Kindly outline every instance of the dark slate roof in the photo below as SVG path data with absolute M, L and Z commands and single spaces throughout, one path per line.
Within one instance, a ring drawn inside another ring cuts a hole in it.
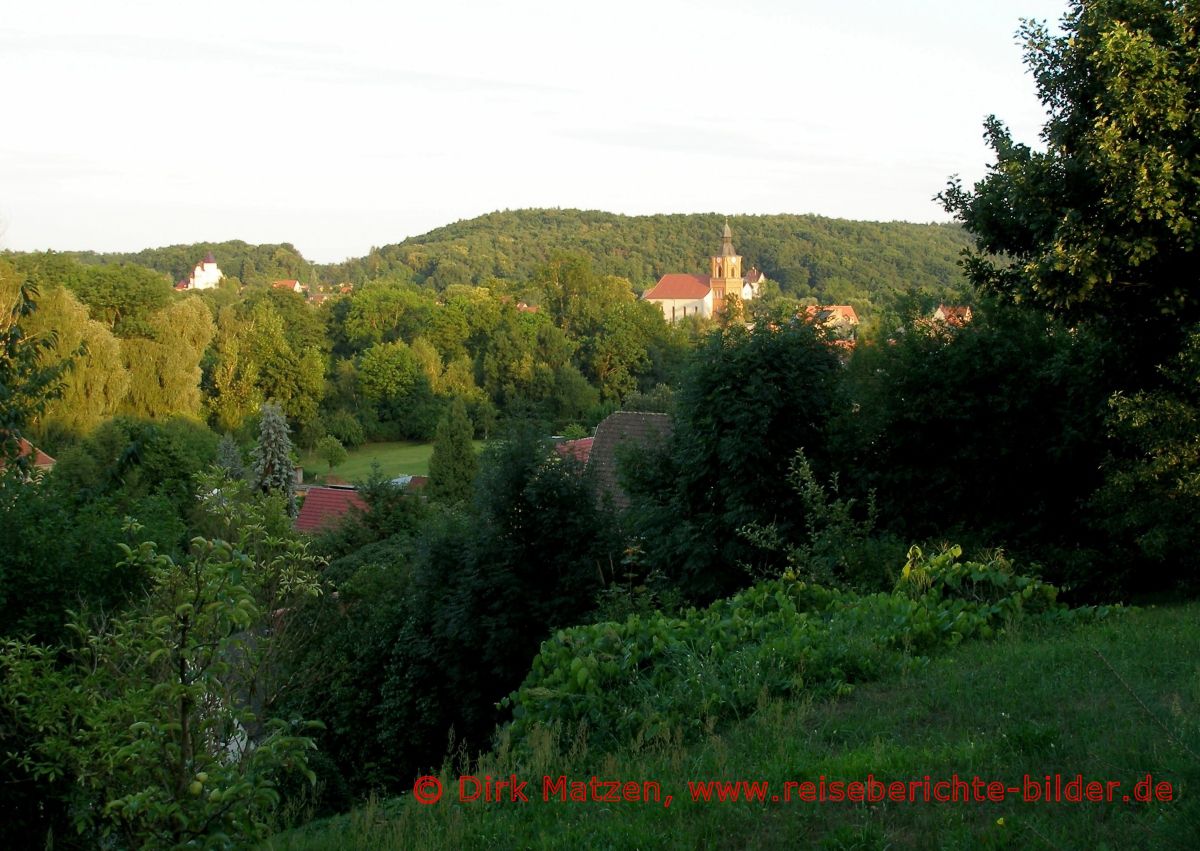
M 629 498 L 619 486 L 617 464 L 619 446 L 655 447 L 660 445 L 669 439 L 672 432 L 672 421 L 669 415 L 660 413 L 634 412 L 621 411 L 612 414 L 599 424 L 592 442 L 588 467 L 594 478 L 600 499 L 610 497 L 615 508 L 622 509 L 629 507 Z

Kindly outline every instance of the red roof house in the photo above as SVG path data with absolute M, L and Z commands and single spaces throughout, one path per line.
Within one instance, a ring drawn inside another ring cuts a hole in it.
M 664 274 L 655 286 L 644 294 L 644 298 L 648 300 L 653 299 L 702 299 L 710 292 L 710 278 L 706 276 L 680 273 Z
M 318 533 L 334 529 L 341 525 L 353 510 L 365 513 L 369 510 L 367 504 L 353 487 L 310 487 L 294 524 L 298 531 L 313 533 Z
M 561 458 L 571 458 L 586 465 L 589 461 L 594 437 L 588 437 L 579 439 L 561 441 L 553 447 Z
M 52 469 L 56 463 L 55 459 L 34 446 L 27 440 L 23 438 L 19 438 L 19 443 L 18 458 L 24 458 L 32 456 L 31 460 L 31 464 L 34 468 L 45 471 Z

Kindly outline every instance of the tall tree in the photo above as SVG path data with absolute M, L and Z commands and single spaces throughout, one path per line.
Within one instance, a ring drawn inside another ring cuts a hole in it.
M 209 311 L 199 299 L 187 298 L 173 304 L 150 317 L 146 324 L 151 337 L 129 337 L 120 341 L 125 365 L 130 373 L 130 388 L 123 407 L 129 414 L 150 419 L 164 419 L 178 415 L 199 418 L 201 411 L 200 379 L 201 375 L 200 361 L 215 331 Z
M 462 400 L 456 398 L 438 425 L 429 466 L 429 492 L 431 497 L 450 503 L 462 503 L 470 499 L 473 485 L 478 469 L 478 463 L 472 443 L 473 429 Z
M 48 399 L 59 392 L 62 366 L 45 366 L 43 357 L 53 340 L 30 340 L 21 327 L 35 312 L 37 291 L 26 282 L 8 287 L 18 274 L 9 264 L 0 259 L 0 294 L 9 289 L 16 291 L 0 303 L 0 463 L 18 454 L 18 440 L 31 419 L 43 410 Z
M 810 325 L 796 322 L 782 327 L 733 328 L 712 334 L 704 348 L 696 352 L 679 399 L 671 444 L 632 469 L 630 519 L 641 535 L 651 563 L 676 580 L 694 600 L 707 600 L 731 592 L 748 580 L 738 565 L 761 563 L 763 557 L 738 532 L 750 524 L 774 524 L 786 538 L 804 527 L 804 504 L 788 483 L 789 466 L 798 449 L 804 449 L 824 478 L 828 473 L 826 425 L 840 407 L 840 370 L 837 352 Z
M 253 452 L 253 476 L 256 487 L 264 493 L 274 492 L 282 494 L 287 502 L 289 513 L 295 515 L 295 484 L 291 442 L 288 425 L 279 406 L 273 403 L 266 403 L 261 408 L 259 440 Z
M 103 324 L 88 317 L 87 309 L 65 288 L 56 287 L 46 292 L 27 324 L 30 334 L 42 339 L 53 339 L 55 343 L 44 359 L 47 363 L 71 362 L 72 366 L 64 377 L 61 395 L 48 403 L 36 429 L 39 435 L 82 436 L 116 413 L 129 390 L 130 376 L 122 361 L 120 342 Z
M 1196 58 L 1200 45 L 1200 5 L 1166 0 L 1071 0 L 1060 34 L 1051 33 L 1043 23 L 1027 22 L 1022 26 L 1026 62 L 1037 83 L 1038 95 L 1050 115 L 1041 134 L 1046 149 L 1040 152 L 1013 140 L 1008 129 L 993 115 L 985 123 L 985 136 L 996 157 L 986 176 L 968 191 L 955 178 L 940 198 L 977 238 L 978 252 L 968 260 L 968 272 L 975 282 L 1017 301 L 1042 306 L 1069 320 L 1100 316 L 1149 344 L 1165 334 L 1173 346 L 1185 328 L 1200 318 L 1200 258 L 1196 223 L 1200 216 L 1200 82 Z

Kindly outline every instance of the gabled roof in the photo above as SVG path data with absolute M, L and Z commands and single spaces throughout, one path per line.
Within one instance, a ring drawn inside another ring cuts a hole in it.
M 554 448 L 560 457 L 565 458 L 569 457 L 586 465 L 589 461 L 594 440 L 594 436 L 580 439 L 568 440 L 557 443 Z
M 311 487 L 308 492 L 294 525 L 299 532 L 321 532 L 336 528 L 343 523 L 352 510 L 356 509 L 362 512 L 369 510 L 366 503 L 354 488 L 342 487 Z
M 284 289 L 294 291 L 298 291 L 298 289 L 302 288 L 300 282 L 297 280 L 277 280 L 272 282 L 271 286 L 276 289 Z
M 745 279 L 747 283 L 754 284 L 761 282 L 766 276 L 756 267 L 752 266 L 748 273 L 746 274 Z
M 29 441 L 24 438 L 18 438 L 18 458 L 24 458 L 32 456 L 31 461 L 33 467 L 43 470 L 48 470 L 53 468 L 56 463 L 55 459 L 34 446 Z
M 599 424 L 590 448 L 588 468 L 592 471 L 599 498 L 610 497 L 614 506 L 620 509 L 628 508 L 630 502 L 628 496 L 621 488 L 618 479 L 618 448 L 624 446 L 651 447 L 662 443 L 670 438 L 673 426 L 670 416 L 662 413 L 632 412 L 621 411 L 612 414 Z
M 972 317 L 972 311 L 970 305 L 950 305 L 940 304 L 935 312 L 933 318 L 953 327 L 961 327 L 971 321 Z
M 810 306 L 806 308 L 805 313 L 806 317 L 822 324 L 843 322 L 853 325 L 859 325 L 859 319 L 854 308 L 849 305 L 831 305 L 827 306 Z
M 701 299 L 708 295 L 710 288 L 710 278 L 706 276 L 678 273 L 662 275 L 655 287 L 645 293 L 644 299 Z
M 216 262 L 213 253 L 210 251 L 206 253 L 206 254 L 202 262 L 206 264 L 215 264 Z

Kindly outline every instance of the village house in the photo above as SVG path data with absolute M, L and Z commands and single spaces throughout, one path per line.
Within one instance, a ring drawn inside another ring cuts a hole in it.
M 307 294 L 307 288 L 297 280 L 276 280 L 271 283 L 271 287 L 274 289 L 290 291 L 302 295 Z
M 940 304 L 932 316 L 933 321 L 950 327 L 959 328 L 963 327 L 971 322 L 973 316 L 971 306 Z
M 709 276 L 681 273 L 671 273 L 662 276 L 656 285 L 644 294 L 643 299 L 660 306 L 667 321 L 676 322 L 688 316 L 710 318 L 723 312 L 730 296 L 735 295 L 745 302 L 760 296 L 765 275 L 753 266 L 746 275 L 742 275 L 742 257 L 734 250 L 731 228 L 726 224 L 723 231 L 721 253 L 710 258 L 710 272 Z
M 17 448 L 16 461 L 26 466 L 22 477 L 24 481 L 32 481 L 53 469 L 56 463 L 55 459 L 36 447 L 25 438 L 21 437 L 17 439 Z M 0 455 L 0 471 L 4 470 L 7 465 L 4 458 Z
M 825 330 L 834 344 L 842 348 L 853 349 L 856 342 L 859 319 L 854 308 L 849 305 L 829 305 L 827 306 L 808 306 L 805 311 L 805 318 L 817 326 Z

